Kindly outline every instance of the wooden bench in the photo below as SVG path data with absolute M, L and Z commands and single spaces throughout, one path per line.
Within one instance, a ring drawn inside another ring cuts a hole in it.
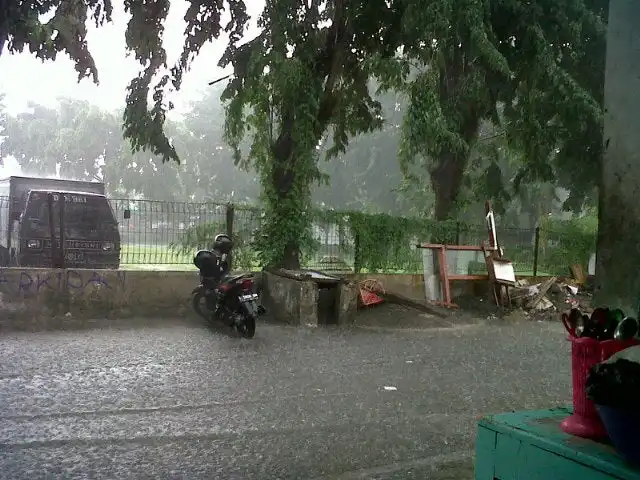
M 570 414 L 572 410 L 565 408 L 557 408 L 552 410 L 513 412 L 486 417 L 479 422 L 476 443 L 476 480 L 581 480 L 640 479 L 640 470 L 627 465 L 610 445 L 565 434 L 559 427 L 560 422 Z

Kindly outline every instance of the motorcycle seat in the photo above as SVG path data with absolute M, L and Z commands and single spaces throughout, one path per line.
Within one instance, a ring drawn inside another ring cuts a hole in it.
M 224 275 L 222 278 L 223 281 L 228 282 L 233 282 L 238 280 L 242 278 L 247 278 L 251 276 L 247 274 L 238 274 L 236 275 Z

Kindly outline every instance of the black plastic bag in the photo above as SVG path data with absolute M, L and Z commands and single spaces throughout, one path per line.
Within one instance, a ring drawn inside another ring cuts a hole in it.
M 598 405 L 603 405 L 636 414 L 640 409 L 640 364 L 621 358 L 614 362 L 598 364 L 591 368 L 587 377 L 586 390 L 588 398 Z

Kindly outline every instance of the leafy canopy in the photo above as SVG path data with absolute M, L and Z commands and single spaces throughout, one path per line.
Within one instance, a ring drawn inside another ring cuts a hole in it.
M 437 2 L 414 2 L 406 29 L 414 44 L 404 52 L 422 69 L 408 85 L 410 105 L 405 121 L 402 146 L 403 159 L 406 171 L 419 158 L 419 164 L 431 174 L 436 194 L 443 179 L 434 178 L 434 174 L 449 170 L 449 177 L 455 176 L 449 201 L 455 201 L 473 147 L 477 142 L 481 121 L 490 121 L 504 132 L 509 148 L 519 152 L 522 159 L 521 169 L 514 179 L 515 188 L 524 180 L 554 180 L 556 176 L 568 186 L 577 187 L 572 193 L 582 192 L 595 183 L 601 150 L 602 108 L 606 1 L 536 0 L 525 2 L 518 0 L 464 0 Z M 583 201 L 578 195 L 574 203 Z M 497 161 L 489 166 L 495 170 Z
M 254 165 L 260 174 L 267 206 L 264 224 L 271 243 L 263 247 L 265 264 L 286 263 L 293 267 L 299 264 L 300 244 L 311 240 L 309 209 L 311 184 L 321 178 L 316 147 L 330 129 L 334 145 L 328 151 L 329 156 L 344 150 L 350 136 L 378 128 L 382 123 L 380 104 L 369 93 L 369 77 L 394 75 L 386 69 L 385 60 L 394 56 L 401 43 L 401 25 L 405 6 L 403 1 L 348 2 L 344 0 L 268 0 L 259 19 L 260 36 L 241 45 L 248 19 L 244 2 L 236 0 L 211 2 L 192 0 L 187 10 L 184 47 L 178 62 L 167 72 L 166 52 L 162 46 L 163 30 L 170 4 L 169 0 L 139 1 L 125 0 L 125 10 L 132 15 L 126 31 L 126 45 L 141 65 L 141 73 L 130 83 L 124 115 L 124 135 L 130 139 L 134 150 L 145 148 L 167 160 L 178 160 L 175 147 L 163 132 L 166 110 L 172 106 L 164 101 L 166 90 L 180 88 L 183 75 L 204 43 L 220 36 L 223 31 L 229 36 L 228 45 L 219 63 L 220 67 L 233 66 L 234 74 L 227 86 L 224 98 L 229 101 L 226 129 L 227 138 L 236 151 L 246 132 L 250 134 L 251 146 L 246 162 Z M 76 18 L 82 20 L 89 9 L 111 11 L 111 5 L 76 0 L 71 2 L 79 12 Z M 19 30 L 17 13 L 9 24 L 12 30 L 0 37 L 12 39 Z M 66 46 L 86 45 L 85 31 L 77 28 L 75 41 Z M 78 64 L 94 64 L 86 48 L 75 59 Z M 230 20 L 223 25 L 222 16 L 223 8 Z M 60 51 L 65 45 L 51 46 L 51 51 Z M 63 2 L 52 2 L 47 7 L 60 7 Z
M 224 31 L 229 37 L 227 56 L 232 55 L 244 33 L 248 18 L 244 2 L 237 0 L 217 1 L 191 0 L 185 14 L 184 47 L 178 61 L 172 66 L 167 65 L 167 56 L 162 44 L 164 25 L 170 6 L 170 0 L 124 0 L 125 11 L 131 15 L 125 34 L 127 49 L 141 65 L 141 72 L 129 83 L 124 116 L 124 136 L 130 140 L 134 152 L 145 148 L 166 160 L 179 160 L 175 147 L 163 131 L 167 110 L 173 107 L 165 99 L 167 90 L 180 88 L 184 72 L 188 70 L 192 61 L 206 42 L 219 38 Z M 112 0 L 60 0 L 5 2 L 9 5 L 0 9 L 0 55 L 6 47 L 11 54 L 27 49 L 43 60 L 54 60 L 59 53 L 67 53 L 74 62 L 79 79 L 89 77 L 98 84 L 99 78 L 95 63 L 88 49 L 86 38 L 86 20 L 93 20 L 98 27 L 110 21 L 113 9 Z M 44 22 L 40 16 L 56 11 L 50 20 Z M 227 22 L 222 22 L 223 12 L 230 18 Z
M 333 144 L 325 151 L 328 157 L 344 152 L 350 137 L 377 129 L 382 125 L 381 105 L 370 92 L 369 78 L 376 76 L 383 78 L 398 74 L 388 68 L 400 42 L 399 23 L 403 14 L 403 2 L 353 2 L 312 0 L 304 4 L 294 0 L 268 1 L 258 23 L 263 33 L 223 58 L 221 65 L 233 64 L 235 74 L 228 84 L 222 99 L 228 100 L 226 135 L 229 142 L 236 150 L 236 162 L 254 166 L 260 174 L 265 208 L 264 228 L 260 248 L 264 265 L 285 264 L 294 269 L 300 264 L 299 253 L 302 245 L 312 243 L 311 227 L 310 190 L 312 183 L 324 180 L 318 165 L 320 145 L 329 133 Z M 239 146 L 247 134 L 252 140 L 248 155 L 242 161 Z

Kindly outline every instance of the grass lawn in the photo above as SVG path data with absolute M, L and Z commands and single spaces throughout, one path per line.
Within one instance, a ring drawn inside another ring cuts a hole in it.
M 192 263 L 193 255 L 181 255 L 173 251 L 167 246 L 162 246 L 131 244 L 121 244 L 121 269 L 128 270 L 164 270 L 171 271 L 196 270 Z
M 121 269 L 126 270 L 159 271 L 197 271 L 192 262 L 193 258 L 193 254 L 182 255 L 171 250 L 168 246 L 158 245 L 122 244 L 121 249 Z M 324 263 L 318 259 L 315 265 L 308 265 L 307 268 L 329 271 L 335 270 L 335 265 Z M 516 263 L 515 267 L 516 275 L 523 276 L 532 276 L 533 273 L 530 265 L 523 264 L 520 269 Z M 422 265 L 416 266 L 419 268 L 414 272 L 410 272 L 398 270 L 385 272 L 390 274 L 415 273 L 422 273 L 419 269 Z M 538 276 L 548 276 L 551 274 L 541 271 L 537 271 Z M 478 273 L 486 273 L 483 264 Z M 255 266 L 254 270 L 260 270 L 259 266 Z M 361 273 L 368 273 L 364 269 Z M 349 268 L 345 263 L 344 267 Z

